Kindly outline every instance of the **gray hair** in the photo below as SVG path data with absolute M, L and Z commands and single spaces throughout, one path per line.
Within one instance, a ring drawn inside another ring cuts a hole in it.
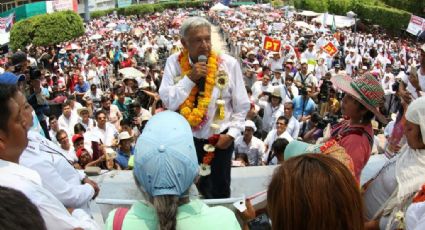
M 187 34 L 188 31 L 195 28 L 204 27 L 208 27 L 209 30 L 211 30 L 211 23 L 206 19 L 202 17 L 191 17 L 184 20 L 184 21 L 181 26 L 180 31 L 180 36 L 183 38 L 185 38 Z

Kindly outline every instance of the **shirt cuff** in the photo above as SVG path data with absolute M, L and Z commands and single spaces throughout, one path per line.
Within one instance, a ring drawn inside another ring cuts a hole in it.
M 183 87 L 185 91 L 190 92 L 192 89 L 196 84 L 186 75 L 185 75 L 182 80 L 179 81 L 178 84 Z
M 234 138 L 234 140 L 241 135 L 241 130 L 237 128 L 229 128 L 228 133 L 227 131 L 227 135 L 228 135 Z

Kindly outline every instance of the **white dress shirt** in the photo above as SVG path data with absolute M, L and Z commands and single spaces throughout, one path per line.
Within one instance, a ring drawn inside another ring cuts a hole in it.
M 92 186 L 88 184 L 82 184 L 81 182 L 85 177 L 85 173 L 76 170 L 65 158 L 61 149 L 52 142 L 35 132 L 29 131 L 28 136 L 29 142 L 27 147 L 22 154 L 20 158 L 20 164 L 38 172 L 42 179 L 43 187 L 50 191 L 51 193 L 67 207 L 76 208 L 81 208 L 89 212 L 88 204 L 94 195 L 94 190 Z
M 269 156 L 269 155 L 273 152 L 271 151 L 272 145 L 276 139 L 281 138 L 283 138 L 290 142 L 294 140 L 291 136 L 287 131 L 283 132 L 282 134 L 278 136 L 277 134 L 277 130 L 276 129 L 272 129 L 267 135 L 264 141 L 264 142 L 267 147 L 267 151 L 263 156 L 263 161 L 266 162 Z M 270 163 L 270 164 L 275 165 L 277 164 L 277 160 L 278 159 L 274 158 L 273 159 Z
M 293 116 L 289 119 L 289 121 L 286 130 L 292 137 L 292 138 L 297 139 L 299 134 L 300 128 L 300 124 L 298 120 Z
M 268 132 L 275 126 L 275 122 L 277 121 L 278 117 L 283 116 L 284 112 L 284 106 L 281 104 L 275 107 L 272 107 L 271 103 L 262 101 L 259 101 L 259 106 L 264 109 L 263 119 L 262 120 L 262 127 L 263 131 Z
M 248 144 L 244 141 L 244 138 L 245 137 L 241 136 L 236 139 L 235 144 L 235 154 L 242 153 L 248 154 L 247 155 L 249 163 L 250 166 L 254 166 L 261 165 L 262 158 L 264 154 L 265 148 L 264 142 L 257 138 L 257 137 L 253 136 L 251 140 Z
M 240 65 L 235 58 L 225 54 L 220 54 L 219 70 L 226 71 L 228 77 L 228 85 L 222 91 L 222 98 L 225 102 L 225 116 L 224 120 L 216 123 L 220 125 L 220 132 L 228 129 L 227 134 L 236 139 L 240 135 L 243 130 L 246 114 L 250 107 L 250 103 L 245 88 Z M 166 108 L 170 110 L 177 111 L 182 103 L 186 100 L 195 84 L 186 75 L 176 83 L 176 79 L 181 75 L 181 69 L 178 60 L 179 52 L 170 56 L 167 60 L 161 85 L 159 92 L 161 98 Z M 205 125 L 199 130 L 193 132 L 194 137 L 205 139 L 212 135 L 213 131 L 210 127 L 217 109 L 216 101 L 221 91 L 215 86 L 212 93 L 212 97 L 207 112 L 208 119 Z
M 118 134 L 118 132 L 114 125 L 110 124 L 112 123 L 107 122 L 105 125 L 105 129 L 102 129 L 97 126 L 93 128 L 93 131 L 91 132 L 93 139 L 92 141 L 100 142 L 101 141 L 103 145 L 107 146 L 111 146 L 113 145 L 113 141 Z
M 78 115 L 77 115 L 73 112 L 71 112 L 71 114 L 69 118 L 66 118 L 63 114 L 59 116 L 58 121 L 59 130 L 60 129 L 62 129 L 66 131 L 68 135 L 68 137 L 72 137 L 72 136 L 74 133 L 74 127 L 78 122 Z
M 12 188 L 21 192 L 27 196 L 35 206 L 39 209 L 40 213 L 43 218 L 48 230 L 67 230 L 77 228 L 81 228 L 91 230 L 100 229 L 96 222 L 90 218 L 90 216 L 81 209 L 74 209 L 71 215 L 64 206 L 55 196 L 42 186 L 42 181 L 37 172 L 20 165 L 2 160 L 0 160 L 0 185 Z
M 259 95 L 260 95 L 264 92 L 273 92 L 273 86 L 269 83 L 268 85 L 264 86 L 262 82 L 263 81 L 256 81 L 251 88 L 252 94 L 252 96 L 255 102 L 258 102 L 259 100 Z M 266 96 L 264 96 L 260 99 L 263 101 L 267 101 L 268 97 Z

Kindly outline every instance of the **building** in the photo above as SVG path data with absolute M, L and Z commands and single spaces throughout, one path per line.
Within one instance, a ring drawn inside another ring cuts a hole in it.
M 4 0 L 6 1 L 1 1 L 0 6 L 0 13 L 4 12 L 17 7 L 24 4 L 38 2 L 43 1 L 41 0 Z

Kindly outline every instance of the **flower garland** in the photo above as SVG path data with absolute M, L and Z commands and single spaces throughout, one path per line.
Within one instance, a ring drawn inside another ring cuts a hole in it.
M 216 82 L 216 75 L 218 68 L 218 56 L 215 52 L 211 51 L 208 59 L 207 70 L 207 74 L 205 78 L 205 89 L 204 93 L 196 98 L 197 93 L 198 94 L 199 90 L 198 86 L 194 86 L 191 91 L 188 97 L 180 106 L 180 114 L 188 121 L 191 126 L 193 130 L 199 130 L 205 124 L 208 119 L 207 115 L 209 103 L 210 103 L 214 86 Z M 182 76 L 188 75 L 192 69 L 189 60 L 189 53 L 187 48 L 180 53 L 178 59 L 182 72 Z M 195 107 L 195 102 L 197 99 L 197 107 Z

